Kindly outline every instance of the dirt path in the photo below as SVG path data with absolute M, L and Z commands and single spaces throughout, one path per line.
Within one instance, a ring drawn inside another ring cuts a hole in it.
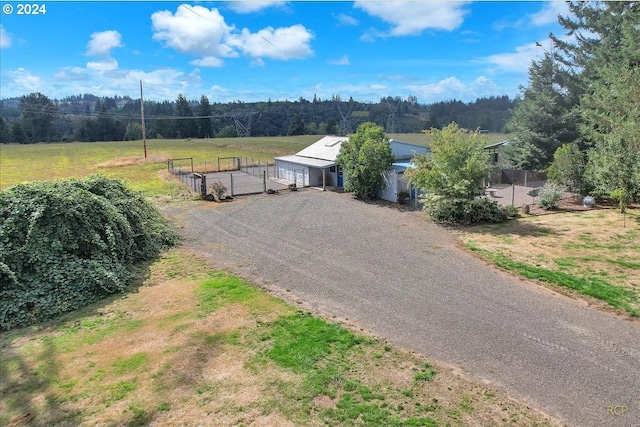
M 454 236 L 423 220 L 418 212 L 402 212 L 390 207 L 361 203 L 344 194 L 308 190 L 295 193 L 241 198 L 227 204 L 193 203 L 166 206 L 164 210 L 183 230 L 190 245 L 236 273 L 250 278 L 278 294 L 321 313 L 347 319 L 363 328 L 396 344 L 457 367 L 469 376 L 502 388 L 518 399 L 578 426 L 640 426 L 640 324 L 597 311 L 581 303 L 493 269 L 458 248 Z

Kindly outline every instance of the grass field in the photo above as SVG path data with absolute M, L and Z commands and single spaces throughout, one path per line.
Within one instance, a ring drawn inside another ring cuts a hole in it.
M 307 314 L 227 273 L 182 246 L 168 251 L 159 260 L 135 267 L 135 281 L 126 294 L 120 294 L 51 322 L 0 334 L 0 425 L 13 426 L 174 425 L 339 426 L 369 425 L 444 426 L 523 426 L 560 425 L 552 419 L 488 386 L 470 380 L 456 370 L 402 350 L 334 322 Z M 275 155 L 295 152 L 314 141 L 316 137 L 297 138 L 178 141 L 149 141 L 149 162 L 140 161 L 141 142 L 0 146 L 0 180 L 2 188 L 24 181 L 84 176 L 96 172 L 128 179 L 130 185 L 151 197 L 182 192 L 182 185 L 162 175 L 165 157 L 193 157 L 197 165 L 221 156 L 240 155 L 266 161 Z
M 545 215 L 533 215 L 496 225 L 485 225 L 469 228 L 462 232 L 462 240 L 469 249 L 506 270 L 514 272 L 526 278 L 537 280 L 560 291 L 581 298 L 586 298 L 593 305 L 605 310 L 616 310 L 634 317 L 640 317 L 640 212 L 636 209 L 629 209 L 625 222 L 619 210 L 611 208 L 574 212 L 561 212 Z
M 216 167 L 218 157 L 240 156 L 262 162 L 273 161 L 274 156 L 295 153 L 318 139 L 317 136 L 266 138 L 235 138 L 184 140 L 147 140 L 147 160 L 144 159 L 142 141 L 51 144 L 11 145 L 0 144 L 0 189 L 22 182 L 49 180 L 58 178 L 81 177 L 98 172 L 108 176 L 128 180 L 133 188 L 140 190 L 151 196 L 166 194 L 173 194 L 178 190 L 170 182 L 162 179 L 160 172 L 165 171 L 167 158 L 176 158 L 193 157 L 194 167 L 200 170 Z

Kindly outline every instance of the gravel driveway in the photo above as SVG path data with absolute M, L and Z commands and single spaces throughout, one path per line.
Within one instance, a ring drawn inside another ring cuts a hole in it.
M 218 264 L 320 312 L 348 319 L 365 329 L 396 344 L 458 368 L 474 378 L 504 389 L 513 396 L 575 426 L 640 426 L 640 322 L 621 319 L 494 269 L 458 248 L 453 234 L 423 220 L 419 212 L 402 212 L 392 207 L 358 202 L 346 194 L 307 190 L 293 193 L 244 197 L 227 204 L 193 203 L 167 206 L 164 211 L 181 226 L 190 243 Z

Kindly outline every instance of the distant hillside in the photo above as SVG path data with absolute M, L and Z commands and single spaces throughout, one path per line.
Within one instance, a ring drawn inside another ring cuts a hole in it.
M 281 101 L 214 103 L 203 96 L 200 100 L 187 100 L 181 97 L 171 101 L 144 101 L 146 133 L 148 138 L 170 138 L 297 135 L 308 134 L 350 134 L 362 122 L 371 121 L 383 126 L 388 133 L 415 133 L 434 127 L 441 128 L 453 121 L 468 129 L 485 129 L 491 132 L 502 132 L 516 102 L 507 96 L 482 98 L 470 103 L 453 100 L 426 105 L 418 103 L 414 96 L 406 99 L 387 97 L 376 103 L 364 103 L 349 99 L 314 100 Z M 45 95 L 36 96 L 32 94 L 26 97 L 0 100 L 0 134 L 2 142 L 30 143 L 35 142 L 142 139 L 140 100 L 126 96 L 103 97 L 87 94 L 49 100 Z

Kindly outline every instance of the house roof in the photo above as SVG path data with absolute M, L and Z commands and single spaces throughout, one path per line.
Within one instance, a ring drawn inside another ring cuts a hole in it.
M 490 149 L 497 148 L 501 146 L 506 145 L 509 143 L 509 140 L 504 140 L 506 141 L 503 141 L 491 144 L 484 146 L 484 149 Z
M 281 161 L 307 166 L 323 169 L 336 165 L 335 161 L 313 158 L 296 155 L 288 155 L 288 156 L 275 157 L 275 161 Z
M 341 143 L 348 140 L 348 137 L 344 136 L 326 136 L 295 154 L 297 156 L 325 160 L 334 162 L 340 150 Z

